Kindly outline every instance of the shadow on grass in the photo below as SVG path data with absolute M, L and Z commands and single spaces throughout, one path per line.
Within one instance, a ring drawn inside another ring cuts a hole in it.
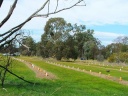
M 47 96 L 45 95 L 49 96 L 53 91 L 54 93 L 55 88 L 59 87 L 60 86 L 62 85 L 60 84 L 58 84 L 52 81 L 41 80 L 43 81 L 39 82 L 41 81 L 35 82 L 35 84 L 30 84 L 25 82 L 19 81 L 14 81 L 16 82 L 12 81 L 7 82 L 4 84 L 4 88 L 3 89 L 0 85 L 0 94 L 1 94 L 0 96 L 24 96 L 22 95 L 27 96 L 40 96 L 44 95 Z

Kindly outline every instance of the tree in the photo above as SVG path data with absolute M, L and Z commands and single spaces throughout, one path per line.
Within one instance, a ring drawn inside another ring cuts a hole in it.
M 75 38 L 76 34 L 81 32 L 85 30 L 85 25 L 81 25 L 79 26 L 76 24 L 72 25 L 71 23 L 67 23 L 63 18 L 57 17 L 59 18 L 50 18 L 47 22 L 44 29 L 45 32 L 44 33 L 42 36 L 41 42 L 42 46 L 47 50 L 41 49 L 45 51 L 44 52 L 42 51 L 43 56 L 48 50 L 48 54 L 52 53 L 54 53 L 48 56 L 55 57 L 56 57 L 57 60 L 61 60 L 61 58 L 65 58 L 67 59 L 71 58 L 75 60 L 76 58 L 77 60 L 78 54 L 78 50 L 77 43 Z M 48 47 L 47 48 L 47 44 L 50 46 Z M 47 43 L 51 43 L 53 44 L 49 44 Z M 74 34 L 71 33 L 73 32 Z M 45 55 L 46 57 L 46 54 Z
M 53 52 L 55 57 L 56 57 L 57 60 L 61 60 L 63 56 L 63 51 L 65 47 L 63 42 L 61 41 L 57 41 L 54 47 L 54 52 Z
M 83 47 L 84 49 L 84 54 L 88 61 L 88 59 L 94 59 L 95 57 L 94 58 L 96 50 L 94 49 L 97 47 L 95 42 L 91 40 L 92 41 L 89 41 L 85 42 Z
M 63 18 L 57 17 L 59 18 L 50 18 L 47 22 L 45 26 L 44 31 L 47 36 L 49 40 L 55 43 L 57 41 L 61 41 L 65 40 L 69 33 L 70 31 L 71 33 L 72 28 L 71 24 L 66 22 Z
M 25 24 L 33 19 L 33 18 L 38 17 L 42 17 L 46 18 L 51 15 L 56 14 L 62 11 L 70 9 L 76 6 L 84 6 L 80 4 L 85 0 L 76 0 L 76 2 L 70 6 L 65 8 L 59 9 L 59 6 L 58 8 L 60 0 L 56 0 L 56 4 L 53 5 L 55 6 L 51 5 L 51 4 L 55 2 L 54 0 L 45 0 L 41 7 L 36 11 L 32 13 L 29 17 L 18 25 L 13 27 L 14 28 L 8 29 L 6 30 L 9 30 L 0 34 L 0 49 L 1 49 L 6 45 L 10 45 L 13 41 L 17 41 L 18 43 L 22 43 L 19 41 L 18 40 L 18 36 L 22 35 L 22 32 L 19 31 Z M 9 10 L 8 14 L 7 15 L 0 23 L 0 27 L 1 29 L 3 25 L 9 20 L 13 13 L 15 9 L 18 2 L 18 0 L 14 0 L 13 4 L 12 5 Z M 0 68 L 1 68 L 7 72 L 8 72 L 17 77 L 19 77 L 15 74 L 11 72 L 10 72 L 9 68 L 8 63 L 6 63 L 5 66 L 1 65 L 0 64 Z M 41 14 L 40 14 L 42 10 L 46 9 L 47 7 L 47 13 Z M 2 5 L 4 0 L 0 0 L 0 8 Z M 54 8 L 56 8 L 51 11 L 50 8 Z M 29 47 L 24 45 L 24 47 L 28 48 Z M 67 1 L 63 1 L 61 2 L 65 2 Z M 7 74 L 3 75 L 3 76 L 7 76 L 5 75 Z M 10 59 L 6 60 L 8 61 Z M 8 66 L 8 67 L 4 67 L 7 66 Z M 85 4 L 84 5 L 85 7 Z
M 75 34 L 74 35 L 75 40 L 78 47 L 79 57 L 82 57 L 83 59 L 84 55 L 84 50 L 85 52 L 84 44 L 89 41 L 95 41 L 96 43 L 96 40 L 93 36 L 94 30 L 89 30 L 91 29 L 85 30 L 85 26 L 83 29 L 83 27 L 81 28 L 77 28 L 77 30 Z M 83 26 L 81 25 L 79 26 L 77 27 L 79 27 Z M 78 29 L 82 29 L 83 30 L 78 30 Z M 88 51 L 88 50 L 87 49 L 87 51 Z
M 50 18 L 47 22 L 44 29 L 45 32 L 42 36 L 42 46 L 43 44 L 45 49 L 48 49 L 44 51 L 46 52 L 48 51 L 48 53 L 54 53 L 49 55 L 54 56 L 55 56 L 57 60 L 61 60 L 62 57 L 64 57 L 63 51 L 64 47 L 64 43 L 68 38 L 70 34 L 70 33 L 72 30 L 72 26 L 71 24 L 66 22 L 63 18 L 57 17 L 59 18 Z M 50 48 L 50 45 L 54 45 L 52 46 Z M 44 41 L 44 44 L 43 43 Z
M 73 36 L 71 35 L 66 39 L 68 40 L 65 40 L 64 44 L 63 57 L 67 59 L 71 58 L 75 60 L 77 59 L 78 55 L 78 46 L 77 48 L 76 43 Z
M 94 59 L 96 57 L 96 53 L 98 49 L 99 41 L 95 38 L 93 36 L 94 30 L 89 30 L 91 29 L 85 30 L 86 29 L 85 25 L 78 25 L 76 24 L 72 25 L 71 23 L 67 23 L 63 18 L 50 18 L 47 22 L 44 29 L 45 33 L 42 36 L 42 44 L 45 49 L 46 49 L 43 53 L 43 54 L 47 52 L 47 54 L 51 52 L 55 54 L 51 54 L 56 57 L 57 60 L 61 60 L 61 58 L 65 58 L 67 59 L 71 58 L 75 60 L 76 58 L 77 60 L 78 54 L 80 57 L 84 57 L 85 53 L 88 54 L 90 54 L 89 57 L 90 59 Z M 86 48 L 84 48 L 84 44 L 85 42 L 89 43 L 89 53 L 86 50 Z M 52 46 L 51 47 L 47 47 L 47 43 L 49 42 L 49 43 L 53 42 Z M 50 51 L 48 51 L 49 50 L 50 48 Z M 91 44 L 91 48 L 90 46 Z

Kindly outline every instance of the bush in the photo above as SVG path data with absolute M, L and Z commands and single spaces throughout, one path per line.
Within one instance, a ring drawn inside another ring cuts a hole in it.
M 111 62 L 115 62 L 115 55 L 113 54 L 109 57 L 108 58 L 108 62 L 113 63 Z
M 122 52 L 120 53 L 115 53 L 109 56 L 111 57 L 108 57 L 108 62 L 112 62 L 110 63 L 115 62 L 123 62 L 128 63 L 128 52 Z

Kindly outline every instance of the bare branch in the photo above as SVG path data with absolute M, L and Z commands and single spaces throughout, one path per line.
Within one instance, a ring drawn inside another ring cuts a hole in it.
M 1 40 L 0 41 L 1 44 L 4 40 L 5 41 L 16 32 L 20 29 L 22 28 L 20 27 L 18 27 L 18 28 L 14 30 L 9 34 L 6 36 Z
M 5 36 L 2 40 L 0 40 L 0 43 L 4 41 L 7 39 L 16 32 L 21 29 L 28 22 L 34 17 L 34 15 L 41 11 L 42 9 L 44 9 L 45 6 L 45 7 L 49 0 L 46 1 L 42 7 L 35 12 L 27 19 L 24 22 L 15 27 L 13 27 L 12 29 L 9 30 L 10 30 L 2 34 L 0 34 L 0 37 Z M 6 34 L 7 36 L 5 36 Z M 7 34 L 8 34 L 8 35 Z
M 43 17 L 54 14 L 58 13 L 62 11 L 70 9 L 76 6 L 87 6 L 85 5 L 77 5 L 83 1 L 84 0 L 79 0 L 78 2 L 71 6 L 66 8 L 61 9 L 57 11 L 52 12 L 47 14 L 38 14 L 34 16 L 37 17 Z
M 0 8 L 3 2 L 3 0 L 0 0 Z
M 84 5 L 75 5 L 78 6 L 86 6 Z
M 57 3 L 55 11 L 50 13 L 49 10 L 50 4 L 50 0 L 46 0 L 46 2 L 41 6 L 43 7 L 41 7 L 26 19 L 25 21 L 18 25 L 12 28 L 6 32 L 2 34 L 0 34 L 0 37 L 2 37 L 4 38 L 0 40 L 0 44 L 1 43 L 5 41 L 11 36 L 19 30 L 28 22 L 35 17 L 46 17 L 46 18 L 50 15 L 58 13 L 62 11 L 70 9 L 76 6 L 78 6 L 78 4 L 79 4 L 83 1 L 85 0 L 78 0 L 78 2 L 77 2 L 73 5 L 69 7 L 65 8 L 63 8 L 57 11 L 58 5 L 59 0 L 57 0 Z M 45 14 L 42 15 L 43 14 L 39 15 L 41 14 L 37 14 L 42 10 L 44 9 L 47 4 L 48 4 L 48 12 L 49 13 Z M 4 22 L 4 23 L 9 19 L 8 15 Z M 16 5 L 17 1 L 18 0 L 15 0 L 15 4 L 13 5 Z M 11 10 L 14 10 L 15 6 L 13 7 L 12 8 Z M 9 16 L 11 16 L 10 14 Z
M 25 21 L 18 25 L 14 27 L 8 31 L 2 34 L 0 34 L 0 37 L 12 32 L 14 33 L 16 32 L 16 29 L 18 31 L 19 30 L 28 22 L 35 16 L 33 15 L 35 15 L 43 9 L 44 9 L 44 8 L 48 2 L 50 0 L 47 0 L 42 7 L 35 12 L 29 17 L 27 17 L 29 18 L 25 20 Z M 14 32 L 14 31 L 15 31 L 15 32 Z
M 50 8 L 49 9 L 50 5 L 50 0 L 49 0 L 48 5 L 48 12 L 49 14 L 49 10 Z M 48 17 L 48 16 L 47 15 L 47 17 Z
M 71 6 L 66 8 L 64 8 L 52 13 L 49 13 L 49 15 L 58 13 L 62 11 L 70 9 L 76 6 L 84 0 L 79 0 L 78 2 Z
M 57 3 L 56 8 L 54 12 L 56 12 L 58 7 L 58 4 L 59 0 L 57 0 Z
M 12 14 L 16 6 L 18 0 L 15 0 L 12 6 L 9 11 L 7 16 L 5 18 L 0 24 L 0 27 L 2 27 L 2 25 L 3 25 L 8 21 Z M 0 4 L 0 6 L 1 6 L 1 5 Z
M 4 43 L 0 45 L 0 50 L 4 45 L 9 44 L 15 39 L 16 39 L 17 36 L 21 34 L 20 33 L 18 34 L 17 34 L 10 40 L 5 41 Z

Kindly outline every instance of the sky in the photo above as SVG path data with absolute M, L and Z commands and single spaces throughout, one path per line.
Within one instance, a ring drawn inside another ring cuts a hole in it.
M 38 17 L 33 19 L 25 25 L 22 29 L 25 29 L 30 31 L 30 35 L 33 37 L 36 42 L 40 41 L 42 35 L 44 31 L 43 30 L 44 27 L 49 18 L 57 17 L 61 17 L 65 19 L 65 21 L 69 22 L 73 24 L 77 23 L 78 24 L 86 25 L 86 29 L 93 29 L 94 31 L 94 37 L 98 38 L 102 43 L 102 45 L 106 45 L 105 46 L 112 43 L 114 39 L 115 39 L 120 36 L 128 36 L 128 0 L 84 0 L 86 5 L 87 6 L 77 6 L 69 10 L 64 11 L 53 15 L 51 15 L 47 18 L 41 17 L 42 18 Z M 31 14 L 42 6 L 45 0 L 19 0 L 13 14 L 8 22 L 0 29 L 0 33 L 8 31 L 11 28 L 21 23 L 28 18 Z M 4 0 L 2 7 L 0 9 L 0 21 L 7 15 L 8 11 L 14 0 Z M 64 8 L 73 4 L 73 3 L 78 0 L 60 0 L 59 4 L 58 9 Z M 51 0 L 50 6 L 50 12 L 54 11 L 55 10 L 56 0 Z M 47 6 L 44 10 L 40 12 L 40 14 L 44 14 L 47 13 Z M 84 4 L 84 1 L 83 3 L 80 4 Z

